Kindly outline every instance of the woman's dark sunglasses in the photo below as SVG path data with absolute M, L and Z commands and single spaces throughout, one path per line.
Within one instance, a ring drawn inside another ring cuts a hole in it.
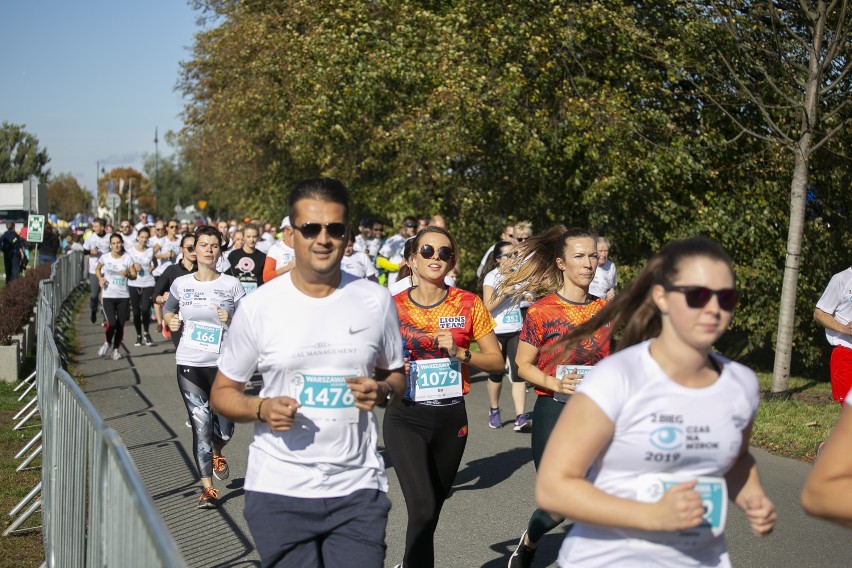
M 324 227 L 330 237 L 336 239 L 343 239 L 346 235 L 348 227 L 345 223 L 328 223 L 324 224 L 316 223 L 305 223 L 294 228 L 303 234 L 304 238 L 311 240 L 316 238 L 321 232 Z
M 437 248 L 438 258 L 444 262 L 448 262 L 455 256 L 452 248 L 445 246 Z M 432 245 L 426 244 L 421 247 L 419 253 L 423 259 L 429 260 L 433 258 L 436 251 Z
M 684 294 L 687 305 L 691 308 L 702 308 L 706 306 L 714 295 L 717 297 L 720 309 L 727 311 L 732 311 L 736 306 L 739 300 L 739 292 L 735 289 L 729 289 L 713 290 L 705 287 L 693 286 L 681 286 L 665 285 L 664 290 L 671 292 L 679 292 Z
M 189 253 L 193 253 L 195 250 L 195 246 L 191 245 L 184 247 Z

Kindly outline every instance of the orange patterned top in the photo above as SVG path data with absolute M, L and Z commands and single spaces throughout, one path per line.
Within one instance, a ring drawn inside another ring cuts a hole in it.
M 555 376 L 557 364 L 594 365 L 610 353 L 610 331 L 609 325 L 599 328 L 595 334 L 582 340 L 570 354 L 546 349 L 576 327 L 590 319 L 605 306 L 606 300 L 597 297 L 585 304 L 571 302 L 554 292 L 540 299 L 529 308 L 519 339 L 539 349 L 537 367 L 549 376 Z M 541 396 L 554 396 L 552 391 L 536 386 L 534 391 Z
M 479 297 L 470 292 L 449 286 L 447 295 L 441 303 L 431 306 L 422 306 L 412 300 L 408 290 L 398 293 L 394 298 L 398 312 L 403 343 L 412 360 L 424 360 L 449 357 L 447 353 L 438 348 L 435 333 L 440 329 L 450 329 L 455 343 L 463 349 L 469 348 L 472 340 L 476 340 L 486 335 L 494 329 L 495 322 Z M 467 394 L 470 390 L 468 365 L 462 365 L 463 393 Z

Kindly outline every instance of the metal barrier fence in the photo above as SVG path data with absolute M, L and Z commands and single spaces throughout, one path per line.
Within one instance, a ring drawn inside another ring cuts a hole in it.
M 38 330 L 36 371 L 34 379 L 37 389 L 38 411 L 42 421 L 42 430 L 19 454 L 26 451 L 41 439 L 42 443 L 27 460 L 31 461 L 39 451 L 42 456 L 42 480 L 9 515 L 14 516 L 40 492 L 41 496 L 4 532 L 4 536 L 15 531 L 39 506 L 42 511 L 42 530 L 45 552 L 45 566 L 54 567 L 82 566 L 101 567 L 184 567 L 185 563 L 146 491 L 136 468 L 119 435 L 107 426 L 79 387 L 62 367 L 60 353 L 54 340 L 57 319 L 63 312 L 70 321 L 70 308 L 65 304 L 85 275 L 81 253 L 73 253 L 59 259 L 53 266 L 51 278 L 41 282 L 37 313 Z

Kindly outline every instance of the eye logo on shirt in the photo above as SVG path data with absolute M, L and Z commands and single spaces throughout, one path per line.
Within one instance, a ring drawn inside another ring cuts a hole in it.
M 441 329 L 466 328 L 466 316 L 451 316 L 449 317 L 439 317 L 439 328 Z
M 649 436 L 649 443 L 660 450 L 669 451 L 675 450 L 683 446 L 684 433 L 681 428 L 674 426 L 663 426 L 652 431 Z
M 194 292 L 190 290 L 183 292 L 183 300 L 186 301 L 191 301 L 193 300 Z

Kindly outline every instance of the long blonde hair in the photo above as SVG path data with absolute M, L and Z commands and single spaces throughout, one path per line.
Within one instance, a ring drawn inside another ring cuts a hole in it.
M 588 230 L 577 228 L 567 228 L 563 225 L 556 225 L 541 235 L 533 237 L 516 245 L 513 250 L 514 254 L 500 265 L 500 272 L 503 277 L 495 292 L 499 295 L 506 295 L 516 300 L 520 299 L 529 292 L 538 297 L 559 289 L 563 284 L 563 274 L 556 264 L 556 260 L 563 257 L 566 243 L 569 239 L 580 238 L 590 238 L 596 241 L 596 235 Z

